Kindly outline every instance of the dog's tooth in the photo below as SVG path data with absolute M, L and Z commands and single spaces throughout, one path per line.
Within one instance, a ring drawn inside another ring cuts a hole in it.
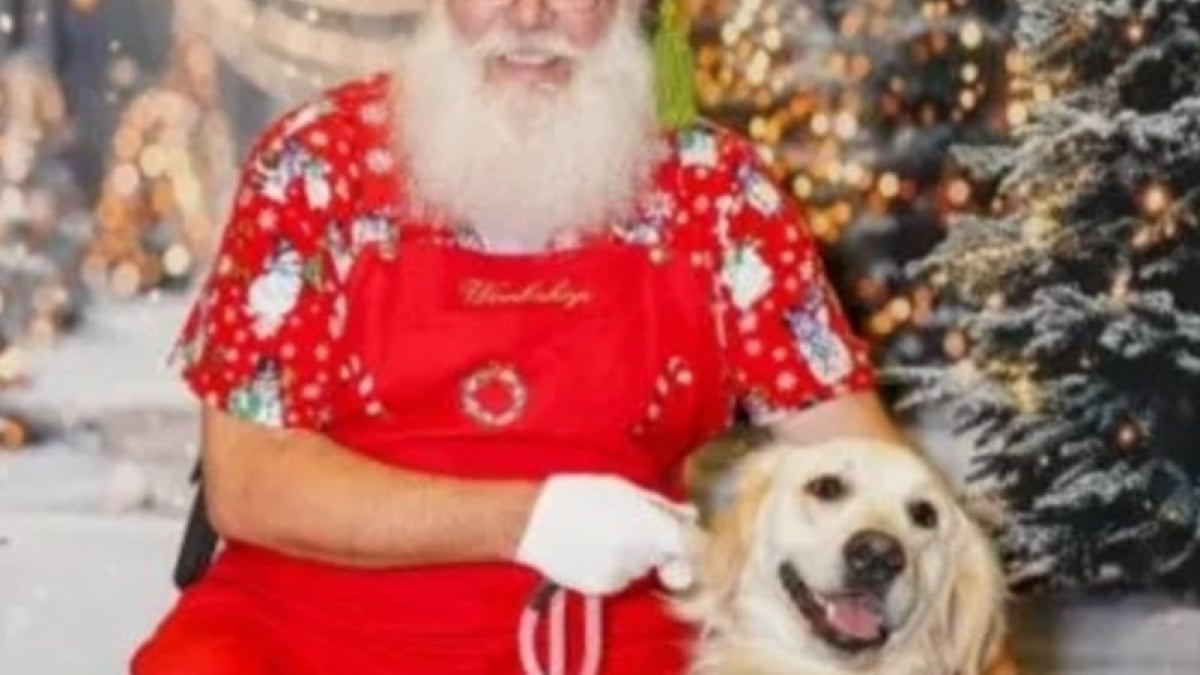
M 836 607 L 834 603 L 823 600 L 822 599 L 821 604 L 822 608 L 827 618 L 832 619 L 836 612 Z
M 827 616 L 831 615 L 835 608 L 833 602 L 815 592 L 811 592 L 811 596 L 823 610 Z

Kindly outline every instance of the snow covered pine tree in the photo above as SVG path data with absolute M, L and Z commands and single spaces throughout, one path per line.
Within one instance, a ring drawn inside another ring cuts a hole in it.
M 961 163 L 983 176 L 1001 179 L 995 215 L 959 221 L 943 244 L 914 269 L 942 284 L 944 295 L 972 309 L 963 327 L 971 346 L 956 366 L 896 371 L 914 387 L 906 401 L 910 405 L 940 401 L 959 430 L 970 432 L 976 443 L 971 481 L 979 500 L 999 507 L 998 532 L 1017 589 L 1115 589 L 1156 587 L 1200 591 L 1200 143 L 1200 3 L 1195 0 L 1023 0 L 1018 39 L 1028 60 L 1033 117 L 1010 147 L 961 148 Z

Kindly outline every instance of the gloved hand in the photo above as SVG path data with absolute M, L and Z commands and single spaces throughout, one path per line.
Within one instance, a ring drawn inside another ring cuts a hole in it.
M 565 588 L 586 594 L 605 595 L 616 593 L 652 570 L 661 570 L 660 577 L 667 585 L 690 584 L 691 574 L 687 543 L 687 528 L 695 517 L 694 511 L 616 477 L 599 475 L 573 475 L 553 476 L 545 482 L 537 498 L 516 553 L 516 561 L 536 570 L 549 580 Z

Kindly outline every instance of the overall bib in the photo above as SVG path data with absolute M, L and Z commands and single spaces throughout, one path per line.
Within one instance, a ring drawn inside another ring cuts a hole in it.
M 686 454 L 728 425 L 731 407 L 712 313 L 713 275 L 677 257 L 611 237 L 575 249 L 534 254 L 498 255 L 437 243 L 426 226 L 402 227 L 397 246 L 368 248 L 356 262 L 348 282 L 347 341 L 373 379 L 382 414 L 370 416 L 348 397 L 328 434 L 338 443 L 382 462 L 422 472 L 478 479 L 541 479 L 556 473 L 581 472 L 617 475 L 675 499 L 682 499 L 681 467 Z M 541 580 L 533 571 L 511 563 L 435 565 L 372 572 L 306 562 L 232 541 L 205 578 L 187 591 L 175 618 L 165 623 L 157 641 L 169 641 L 172 633 L 238 633 L 226 641 L 231 657 L 223 673 L 489 675 L 521 675 L 516 636 L 521 612 Z M 674 675 L 684 672 L 690 631 L 668 615 L 660 588 L 649 577 L 604 602 L 602 675 Z M 567 602 L 567 673 L 579 670 L 582 604 L 576 596 Z

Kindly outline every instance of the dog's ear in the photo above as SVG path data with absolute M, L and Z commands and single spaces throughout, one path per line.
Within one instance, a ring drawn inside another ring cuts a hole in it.
M 700 560 L 702 592 L 706 600 L 705 614 L 722 614 L 732 601 L 753 540 L 755 525 L 764 500 L 770 490 L 771 480 L 781 456 L 781 451 L 767 447 L 746 456 L 736 467 L 729 501 L 711 518 L 708 536 Z
M 952 563 L 952 583 L 935 610 L 938 614 L 934 619 L 945 642 L 949 660 L 954 666 L 954 672 L 961 675 L 986 675 L 1006 644 L 1005 598 L 1006 594 L 1003 571 L 990 541 L 968 516 L 960 511 L 951 547 Z

